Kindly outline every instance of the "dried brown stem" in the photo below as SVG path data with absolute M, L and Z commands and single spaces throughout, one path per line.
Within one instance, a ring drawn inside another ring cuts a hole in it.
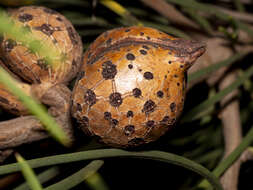
M 29 143 L 43 139 L 49 137 L 48 133 L 45 130 L 42 124 L 33 116 L 26 116 L 13 119 L 8 121 L 0 122 L 0 151 L 8 148 L 12 148 L 18 146 L 22 144 Z M 51 115 L 55 118 L 57 122 L 63 129 L 68 136 L 73 140 L 73 131 L 71 123 L 70 110 L 70 98 L 71 92 L 66 86 L 62 85 L 58 85 L 51 88 L 42 96 L 41 101 L 43 103 L 50 106 L 49 110 L 48 110 Z M 2 156 L 2 160 L 6 157 Z M 1 153 L 0 158 L 1 160 Z
M 225 158 L 240 144 L 242 137 L 240 115 L 239 108 L 239 104 L 238 100 L 235 99 L 235 97 L 238 93 L 238 91 L 236 90 L 225 96 L 221 102 L 221 106 L 223 106 L 224 107 L 220 115 L 223 125 L 223 130 L 225 145 L 225 153 L 224 158 Z M 241 163 L 239 159 L 222 175 L 221 182 L 225 190 L 237 190 L 239 172 Z M 220 90 L 224 89 L 225 88 L 229 85 L 235 80 L 236 80 L 236 76 L 237 76 L 235 72 L 231 72 L 233 73 L 230 73 L 221 81 L 220 86 Z
M 225 97 L 221 102 L 221 104 L 224 108 L 221 114 L 221 118 L 223 123 L 224 129 L 225 153 L 224 158 L 229 154 L 238 146 L 241 141 L 242 136 L 241 133 L 241 129 L 239 109 L 239 102 L 236 100 L 232 100 L 237 92 L 235 91 Z M 217 37 L 208 38 L 205 36 L 201 36 L 197 34 L 193 36 L 196 38 L 206 42 L 207 46 L 207 51 L 205 55 L 200 59 L 194 65 L 191 72 L 193 72 L 226 59 L 233 55 L 234 52 L 231 48 L 231 46 L 226 39 L 221 38 Z M 223 81 L 220 84 L 220 90 L 224 89 L 227 86 L 233 82 L 237 78 L 235 73 L 228 74 L 224 79 L 224 73 L 228 71 L 227 67 L 220 69 L 214 73 L 197 81 L 194 83 L 206 80 L 211 87 L 219 81 Z M 240 165 L 242 160 L 238 159 L 232 166 L 223 176 L 221 180 L 225 190 L 236 190 L 237 188 Z M 235 47 L 236 51 L 241 52 L 253 52 L 253 46 L 248 44 L 242 45 L 236 45 Z M 247 159 L 251 157 L 248 156 Z M 245 39 L 249 37 L 247 36 Z
M 3 149 L 15 147 L 20 145 L 24 143 L 28 143 L 48 137 L 48 136 L 43 127 L 37 119 L 33 116 L 23 116 L 25 117 L 21 117 L 14 119 L 6 121 L 0 123 L 0 149 Z

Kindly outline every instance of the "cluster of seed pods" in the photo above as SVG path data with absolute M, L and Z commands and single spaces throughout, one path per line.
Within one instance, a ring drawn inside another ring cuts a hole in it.
M 44 94 L 50 88 L 67 82 L 77 75 L 76 83 L 71 98 L 71 114 L 77 121 L 78 125 L 86 134 L 99 137 L 104 143 L 118 147 L 129 147 L 141 145 L 156 140 L 173 126 L 182 111 L 186 90 L 186 75 L 187 71 L 197 58 L 205 52 L 205 45 L 197 42 L 172 37 L 155 29 L 136 26 L 111 30 L 100 35 L 90 46 L 84 55 L 82 65 L 82 44 L 79 36 L 69 21 L 62 15 L 48 8 L 29 6 L 10 11 L 9 13 L 15 24 L 24 28 L 26 32 L 34 34 L 40 40 L 59 50 L 60 56 L 53 59 L 58 67 L 53 67 L 46 63 L 46 59 L 32 51 L 24 44 L 5 34 L 0 38 L 0 53 L 2 60 L 1 64 L 21 82 L 26 82 L 30 91 L 29 84 L 33 86 L 36 91 L 31 93 L 36 94 L 40 91 Z M 21 105 L 4 87 L 0 86 L 0 105 L 13 113 L 20 114 L 25 112 Z M 21 85 L 26 91 L 27 85 Z

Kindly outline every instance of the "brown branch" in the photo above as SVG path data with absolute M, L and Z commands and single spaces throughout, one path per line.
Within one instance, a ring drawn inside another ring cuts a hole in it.
M 222 121 L 224 129 L 225 153 L 224 158 L 229 154 L 238 146 L 241 141 L 242 136 L 241 133 L 240 115 L 239 110 L 239 104 L 238 100 L 231 100 L 236 95 L 237 91 L 234 91 L 228 95 L 221 101 L 221 105 L 224 106 L 224 110 L 220 114 Z M 221 61 L 228 58 L 233 55 L 234 51 L 232 51 L 231 46 L 226 39 L 221 38 L 217 37 L 208 38 L 197 34 L 194 37 L 203 41 L 207 43 L 207 51 L 205 55 L 200 59 L 196 63 L 191 70 L 191 72 L 198 70 L 210 65 Z M 206 77 L 202 78 L 195 82 L 206 80 L 210 87 L 211 86 L 216 85 L 218 81 L 222 81 L 220 84 L 220 88 L 221 90 L 233 82 L 237 78 L 235 73 L 228 74 L 224 79 L 224 73 L 228 71 L 228 67 L 224 67 Z M 236 190 L 237 188 L 238 178 L 240 166 L 242 160 L 238 159 L 231 168 L 228 169 L 221 179 L 223 185 L 225 190 Z M 243 45 L 236 45 L 235 47 L 236 51 L 243 52 L 253 52 L 253 46 L 245 44 Z M 250 159 L 250 156 L 246 157 Z
M 36 141 L 49 137 L 48 133 L 45 130 L 42 124 L 33 116 L 25 116 L 23 117 L 19 117 L 11 120 L 0 122 L 0 151 L 8 148 L 12 148 L 26 143 L 30 143 Z M 66 86 L 62 85 L 58 85 L 49 89 L 41 98 L 41 102 L 49 106 L 48 112 L 54 117 L 56 121 L 72 141 L 74 141 L 73 130 L 71 122 L 70 111 L 70 100 L 71 92 Z M 3 160 L 6 157 L 2 156 Z M 1 153 L 0 158 L 1 160 Z
M 234 99 L 238 92 L 237 90 L 236 90 L 225 96 L 221 102 L 221 106 L 225 106 L 220 115 L 223 125 L 223 130 L 225 145 L 225 153 L 224 158 L 226 158 L 240 143 L 242 138 L 241 125 L 239 108 L 239 104 L 238 100 Z M 221 182 L 225 190 L 237 190 L 239 172 L 241 163 L 240 160 L 237 160 L 223 175 L 221 178 Z M 227 75 L 221 82 L 219 87 L 220 89 L 221 90 L 225 88 L 229 85 L 235 80 L 236 80 L 236 76 L 237 76 L 235 72 L 232 72 Z
M 48 135 L 39 121 L 33 116 L 26 116 L 22 117 L 18 117 L 18 118 L 6 121 L 0 123 L 0 149 L 3 149 L 15 147 L 25 143 L 28 143 L 48 137 Z

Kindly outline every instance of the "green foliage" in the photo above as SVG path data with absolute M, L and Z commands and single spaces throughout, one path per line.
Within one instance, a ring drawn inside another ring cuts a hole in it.
M 147 159 L 155 160 L 180 166 L 193 171 L 197 173 L 206 178 L 215 189 L 219 190 L 223 189 L 220 184 L 217 178 L 214 177 L 212 173 L 211 173 L 205 168 L 197 163 L 183 157 L 173 154 L 160 151 L 136 152 L 128 152 L 123 150 L 115 149 L 103 149 L 99 150 L 94 150 L 74 153 L 49 157 L 41 158 L 28 161 L 29 165 L 34 168 L 51 165 L 56 164 L 65 163 L 82 160 L 98 159 L 118 157 L 127 157 Z M 20 170 L 19 165 L 15 164 L 9 164 L 11 165 L 0 166 L 0 175 Z
M 35 175 L 35 173 L 33 171 L 21 155 L 17 154 L 16 153 L 16 158 L 23 174 L 25 179 L 26 179 L 29 185 L 32 190 L 42 190 L 42 187 Z

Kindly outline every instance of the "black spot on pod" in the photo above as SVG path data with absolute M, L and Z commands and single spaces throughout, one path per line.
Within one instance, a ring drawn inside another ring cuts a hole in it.
M 130 118 L 128 117 L 133 117 L 134 116 L 133 111 L 129 110 L 127 113 L 127 117 Z
M 157 97 L 162 98 L 163 98 L 164 94 L 163 91 L 158 91 L 157 93 Z
M 170 120 L 169 116 L 165 116 L 160 122 L 161 124 L 168 125 L 169 124 L 169 120 Z
M 116 119 L 111 119 L 111 123 L 112 127 L 116 127 L 114 126 L 118 125 L 119 121 Z
M 37 64 L 41 69 L 46 70 L 49 68 L 49 64 L 47 63 L 45 59 L 38 59 L 37 62 Z
M 91 106 L 95 104 L 96 102 L 96 94 L 90 89 L 89 89 L 85 92 L 84 99 L 85 103 Z
M 77 35 L 73 28 L 71 27 L 67 27 L 67 31 L 70 39 L 72 43 L 76 45 L 77 43 L 78 45 Z
M 145 112 L 145 114 L 150 114 L 148 113 L 154 112 L 156 105 L 154 101 L 150 100 L 146 101 L 143 107 L 142 112 Z
M 144 34 L 144 32 L 140 32 L 140 35 L 143 36 Z
M 171 112 L 175 112 L 176 108 L 176 103 L 174 102 L 173 101 L 170 105 Z
M 117 73 L 116 65 L 112 64 L 112 62 L 111 61 L 107 61 L 102 64 L 103 71 L 102 69 L 102 74 L 103 78 L 107 80 L 108 79 L 113 79 Z
M 109 112 L 104 112 L 104 119 L 107 120 L 111 120 L 111 113 Z
M 135 60 L 135 56 L 131 53 L 128 53 L 126 56 L 127 60 Z
M 128 66 L 129 69 L 132 69 L 133 67 L 132 63 L 131 65 L 130 63 Z
M 11 39 L 7 39 L 4 43 L 4 50 L 7 52 L 11 52 L 12 49 L 17 45 L 16 41 L 15 41 Z
M 146 55 L 147 53 L 147 51 L 146 51 L 142 49 L 141 48 L 140 52 L 142 55 Z
M 144 78 L 148 80 L 154 79 L 153 78 L 153 74 L 150 72 L 145 72 L 144 74 Z
M 133 96 L 137 98 L 139 98 L 142 94 L 141 90 L 138 88 L 134 88 L 132 92 L 133 92 Z
M 149 128 L 151 128 L 155 126 L 155 121 L 151 120 L 150 120 L 146 122 L 146 126 Z
M 132 135 L 135 131 L 135 127 L 132 125 L 127 125 L 126 127 L 125 125 L 124 132 L 126 136 L 128 136 Z
M 147 50 L 151 49 L 147 46 L 145 45 L 144 45 L 142 47 Z
M 23 23 L 27 22 L 33 19 L 33 15 L 25 13 L 20 15 L 19 14 L 18 20 Z
M 115 107 L 119 107 L 122 103 L 123 101 L 121 97 L 121 94 L 117 92 L 113 93 L 109 96 L 109 101 L 111 105 Z
M 132 29 L 126 29 L 125 32 L 128 32 Z
M 34 27 L 35 30 L 38 30 L 42 32 L 48 36 L 51 36 L 54 32 L 55 31 L 53 27 L 49 24 L 43 24 L 40 26 Z

